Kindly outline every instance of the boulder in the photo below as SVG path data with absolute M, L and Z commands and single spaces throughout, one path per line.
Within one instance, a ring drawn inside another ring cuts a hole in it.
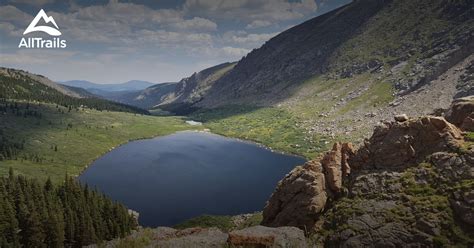
M 244 229 L 230 232 L 227 242 L 232 247 L 303 247 L 301 248 L 308 247 L 303 231 L 295 227 L 284 227 L 274 228 L 262 226 L 255 226 Z
M 463 141 L 463 137 L 460 130 L 455 126 L 448 122 L 443 117 L 425 116 L 417 119 L 413 119 L 403 122 L 386 122 L 382 123 L 376 127 L 371 138 L 367 140 L 349 160 L 350 168 L 368 168 L 407 167 L 412 166 L 420 162 L 428 155 L 440 151 L 453 151 L 459 148 Z
M 366 199 L 362 201 L 351 201 L 348 206 L 344 206 L 340 211 L 350 211 L 352 209 L 360 210 L 360 214 L 355 214 L 338 219 L 337 225 L 338 231 L 329 234 L 324 243 L 324 247 L 429 247 L 429 241 L 423 238 L 422 234 L 405 223 L 396 221 L 390 221 L 385 218 L 386 214 L 402 207 L 395 201 L 379 199 L 375 200 Z M 335 225 L 331 221 L 328 225 Z M 335 211 L 334 214 L 337 215 L 339 211 Z
M 282 180 L 278 184 L 274 192 L 268 201 L 263 211 L 263 219 L 262 224 L 266 226 L 294 226 L 302 228 L 304 230 L 312 230 L 319 216 L 325 208 L 329 193 L 326 187 L 326 182 L 321 163 L 318 161 L 308 161 L 305 165 L 296 167 Z
M 402 177 L 402 173 L 393 171 L 386 171 L 380 172 L 376 172 L 360 173 L 360 175 L 353 175 L 352 178 L 353 183 L 350 186 L 350 197 L 377 197 L 386 196 L 384 197 L 391 200 L 396 199 L 400 196 L 397 194 L 401 192 L 402 186 L 400 179 Z
M 429 156 L 429 161 L 434 165 L 437 170 L 438 174 L 440 180 L 447 182 L 457 182 L 463 180 L 470 180 L 474 179 L 474 159 L 473 154 L 468 153 L 461 155 L 454 152 L 450 153 L 446 152 L 438 152 Z
M 474 131 L 474 96 L 467 97 L 461 98 L 455 100 L 445 115 L 446 120 L 455 125 L 463 130 L 468 131 Z
M 450 200 L 451 206 L 458 218 L 466 224 L 471 225 L 469 226 L 474 227 L 474 188 L 472 189 L 459 190 L 454 192 L 453 196 Z
M 408 116 L 405 114 L 400 114 L 402 115 L 398 115 L 394 116 L 395 121 L 400 122 L 404 122 L 408 120 Z

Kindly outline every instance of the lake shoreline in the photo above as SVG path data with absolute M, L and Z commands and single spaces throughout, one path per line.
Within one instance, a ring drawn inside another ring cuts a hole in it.
M 262 210 L 265 202 L 280 179 L 295 167 L 305 163 L 306 158 L 275 151 L 256 142 L 223 136 L 206 130 L 182 130 L 171 134 L 128 143 L 124 148 L 116 149 L 125 145 L 117 146 L 101 159 L 89 165 L 78 178 L 79 182 L 88 184 L 140 214 L 140 224 L 144 226 L 165 225 L 169 226 L 203 214 L 220 215 L 235 215 Z M 151 210 L 147 206 L 160 204 L 160 211 Z M 215 184 L 222 185 L 222 188 L 215 188 Z M 193 209 L 185 206 L 195 206 Z

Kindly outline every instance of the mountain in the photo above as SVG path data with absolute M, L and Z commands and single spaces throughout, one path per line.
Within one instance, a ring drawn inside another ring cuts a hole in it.
M 43 89 L 51 88 L 54 92 L 58 92 L 64 95 L 77 98 L 80 98 L 81 96 L 72 90 L 68 88 L 58 84 L 41 75 L 32 74 L 23 70 L 18 70 L 10 68 L 0 67 L 0 76 L 4 79 L 10 78 L 14 80 L 32 81 L 30 85 L 23 87 L 20 85 L 11 84 L 10 89 L 5 82 L 0 87 L 6 92 L 3 94 L 7 94 L 6 91 L 8 91 L 13 94 L 25 93 L 32 94 L 34 92 L 26 90 L 32 86 L 37 86 Z
M 166 101 L 166 98 L 175 92 L 177 84 L 178 83 L 170 82 L 168 83 L 163 83 L 157 84 L 140 91 L 127 92 L 123 92 L 115 94 L 110 93 L 106 95 L 108 99 L 139 107 L 145 109 L 150 109 L 161 103 Z
M 387 82 L 393 87 L 397 95 L 404 95 L 412 92 L 442 74 L 448 69 L 474 52 L 473 44 L 474 16 L 473 3 L 469 1 L 424 0 L 420 1 L 398 0 L 392 1 L 382 0 L 359 0 L 287 30 L 266 42 L 262 47 L 253 51 L 239 61 L 233 70 L 217 81 L 204 99 L 196 105 L 204 107 L 213 107 L 231 102 L 240 103 L 250 102 L 266 105 L 281 101 L 301 92 L 300 86 L 305 80 L 319 76 L 325 81 L 333 79 L 340 83 L 345 79 L 357 79 L 360 75 L 368 74 L 380 83 Z M 322 82 L 314 82 L 314 87 Z
M 101 97 L 88 91 L 82 88 L 65 85 L 59 84 L 61 86 L 75 93 L 81 97 L 84 98 L 99 98 Z
M 176 83 L 167 83 L 157 84 L 139 92 L 131 92 L 114 96 L 107 95 L 108 99 L 116 100 L 116 101 L 136 106 L 147 109 L 157 107 L 180 114 L 182 114 L 190 112 L 190 106 L 202 99 L 212 87 L 215 82 L 233 68 L 236 63 L 224 63 L 203 70 L 183 79 Z
M 134 80 L 129 81 L 124 83 L 112 84 L 98 84 L 83 80 L 72 80 L 70 81 L 61 82 L 61 84 L 85 89 L 95 94 L 102 95 L 100 92 L 105 91 L 105 92 L 126 91 L 135 91 L 142 90 L 155 84 L 146 81 Z
M 100 98 L 95 97 L 90 93 L 84 90 L 58 84 L 43 76 L 34 74 L 21 70 L 0 67 L 0 99 L 19 100 L 35 101 L 52 103 L 72 108 L 81 106 L 101 110 L 106 110 L 130 112 L 146 114 L 148 112 L 139 108 L 123 104 L 113 102 Z
M 187 86 L 186 92 L 200 92 L 197 97 L 159 99 L 158 107 L 180 114 L 185 114 L 198 110 L 202 113 L 229 111 L 228 106 L 243 105 L 261 109 L 277 109 L 298 119 L 298 127 L 305 130 L 307 136 L 304 140 L 344 137 L 350 139 L 359 139 L 370 134 L 373 126 L 382 120 L 391 118 L 394 114 L 405 113 L 412 116 L 427 114 L 448 108 L 453 99 L 474 93 L 474 81 L 472 75 L 474 43 L 474 3 L 470 1 L 424 0 L 419 1 L 399 0 L 358 0 L 282 32 L 253 51 L 218 76 L 201 92 L 196 84 L 183 83 Z M 178 86 L 175 94 L 184 91 Z M 245 125 L 251 124 L 252 116 Z M 230 125 L 221 121 L 222 125 Z

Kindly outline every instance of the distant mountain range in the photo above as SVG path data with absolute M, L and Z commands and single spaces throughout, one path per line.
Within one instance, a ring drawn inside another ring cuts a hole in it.
M 71 81 L 60 82 L 61 84 L 69 86 L 81 88 L 85 89 L 94 94 L 103 95 L 105 90 L 105 92 L 131 91 L 135 91 L 142 90 L 151 86 L 155 84 L 154 83 L 138 80 L 132 80 L 124 83 L 110 84 L 102 84 L 94 83 L 89 81 L 81 80 L 69 80 Z

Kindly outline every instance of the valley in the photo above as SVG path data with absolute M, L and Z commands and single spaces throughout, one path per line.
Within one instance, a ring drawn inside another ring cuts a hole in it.
M 462 0 L 356 0 L 281 31 L 236 61 L 223 62 L 190 74 L 186 77 L 157 84 L 139 80 L 118 84 L 103 85 L 81 80 L 54 82 L 47 77 L 15 68 L 0 68 L 0 177 L 0 201 L 0 245 L 41 244 L 48 235 L 30 239 L 28 220 L 60 238 L 51 241 L 56 247 L 94 244 L 98 247 L 432 247 L 472 247 L 474 241 L 474 3 Z M 48 223 L 37 224 L 38 215 L 51 220 L 58 230 L 50 231 Z M 39 206 L 32 203 L 33 192 L 39 193 Z M 59 216 L 49 216 L 45 210 L 59 209 Z M 65 195 L 76 192 L 73 204 Z M 78 229 L 66 229 L 68 225 L 78 225 Z

